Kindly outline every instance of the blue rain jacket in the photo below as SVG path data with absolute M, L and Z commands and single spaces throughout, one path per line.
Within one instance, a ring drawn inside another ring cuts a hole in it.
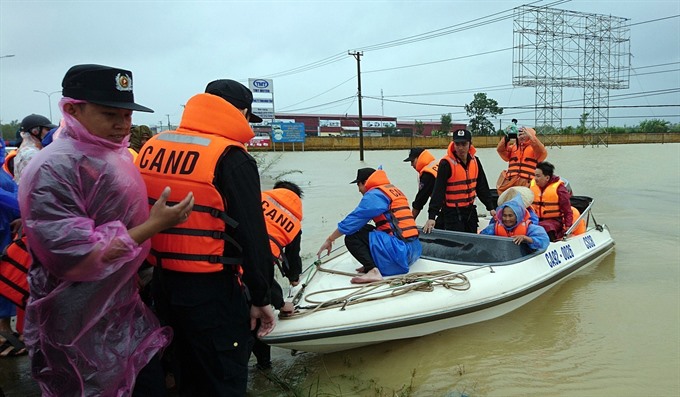
M 496 210 L 496 214 L 490 222 L 488 226 L 480 232 L 480 234 L 491 235 L 495 235 L 495 228 L 496 222 L 502 226 L 507 230 L 513 230 L 523 218 L 526 210 L 522 201 L 521 196 L 518 195 L 512 199 L 500 205 Z M 532 238 L 533 242 L 527 245 L 533 250 L 543 250 L 547 248 L 550 242 L 549 237 L 544 228 L 538 225 L 538 219 L 535 213 L 529 209 L 531 223 L 528 226 L 526 235 L 531 238 Z M 510 229 L 504 226 L 502 220 L 502 214 L 505 207 L 511 208 L 517 219 L 516 223 Z
M 376 230 L 369 233 L 369 240 L 371 255 L 382 275 L 387 276 L 407 273 L 410 265 L 418 259 L 423 251 L 420 241 L 416 238 L 408 242 L 384 232 Z M 392 217 L 388 211 L 390 202 L 387 196 L 378 189 L 371 189 L 365 193 L 357 207 L 338 224 L 338 230 L 346 235 L 354 234 L 375 217 L 384 213 L 388 219 Z

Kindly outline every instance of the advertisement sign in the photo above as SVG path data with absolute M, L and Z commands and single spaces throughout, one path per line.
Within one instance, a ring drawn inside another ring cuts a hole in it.
M 396 122 L 394 121 L 363 121 L 363 127 L 376 128 L 396 127 Z
M 289 123 L 273 122 L 272 125 L 272 133 L 271 135 L 274 143 L 283 142 L 305 142 L 305 128 L 304 123 Z
M 274 115 L 273 108 L 269 107 L 252 107 L 252 112 L 257 115 L 263 119 L 273 119 Z
M 254 93 L 264 93 L 273 94 L 273 79 L 259 79 L 249 78 L 249 86 L 250 90 Z
M 341 127 L 341 120 L 326 120 L 320 119 L 319 122 L 319 126 L 322 127 Z

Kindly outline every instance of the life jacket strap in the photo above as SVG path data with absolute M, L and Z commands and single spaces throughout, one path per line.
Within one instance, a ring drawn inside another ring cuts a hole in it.
M 233 228 L 237 227 L 239 223 L 235 220 L 227 215 L 226 212 L 219 210 L 219 209 L 207 206 L 195 204 L 192 209 L 192 211 L 204 213 L 207 213 L 214 217 L 222 220 L 229 226 Z M 157 200 L 149 197 L 147 202 L 151 205 L 154 205 Z M 175 205 L 179 202 L 167 201 L 166 203 L 169 205 Z
M 215 255 L 209 255 L 187 254 L 175 253 L 161 252 L 151 249 L 151 254 L 159 259 L 171 259 L 189 261 L 200 261 L 218 264 L 227 265 L 240 266 L 243 260 L 241 257 L 227 257 Z
M 241 245 L 228 234 L 222 231 L 217 231 L 197 229 L 181 228 L 170 228 L 160 232 L 164 234 L 183 235 L 206 237 L 210 237 L 217 240 L 224 240 L 239 250 L 239 252 L 243 252 Z

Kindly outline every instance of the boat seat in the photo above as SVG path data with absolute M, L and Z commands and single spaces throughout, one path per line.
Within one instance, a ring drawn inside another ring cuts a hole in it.
M 419 237 L 423 248 L 422 253 L 423 258 L 441 261 L 477 265 L 515 263 L 527 256 L 535 253 L 530 250 L 526 244 L 517 245 L 513 243 L 512 239 L 495 236 L 440 230 L 434 230 L 428 234 L 420 233 Z
M 579 211 L 579 214 L 583 214 L 584 212 L 593 200 L 593 199 L 587 196 L 571 196 L 570 199 L 571 206 L 575 208 Z

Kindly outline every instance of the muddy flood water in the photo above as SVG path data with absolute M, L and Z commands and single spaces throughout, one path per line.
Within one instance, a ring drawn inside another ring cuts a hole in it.
M 593 196 L 596 221 L 607 224 L 616 243 L 615 251 L 598 265 L 584 270 L 523 307 L 500 318 L 414 339 L 389 342 L 348 351 L 326 354 L 301 353 L 293 357 L 288 350 L 273 348 L 273 370 L 264 373 L 252 367 L 249 388 L 250 396 L 471 396 L 677 396 L 680 392 L 680 143 L 549 148 L 548 160 L 556 166 L 556 174 L 568 178 L 576 195 Z M 394 185 L 399 186 L 412 201 L 417 188 L 415 171 L 405 161 L 408 150 L 365 152 L 365 161 L 360 163 L 358 151 L 328 152 L 270 152 L 257 155 L 262 164 L 262 188 L 269 189 L 280 174 L 304 188 L 303 263 L 310 266 L 319 247 L 341 218 L 353 209 L 361 197 L 355 186 L 348 183 L 355 178 L 357 168 L 383 166 Z M 28 357 L 0 360 L 0 385 L 8 396 L 40 396 L 38 388 L 28 375 Z M 492 186 L 504 165 L 492 148 L 477 151 Z M 435 157 L 442 157 L 445 150 L 432 150 Z M 425 222 L 425 213 L 416 220 L 420 226 Z

